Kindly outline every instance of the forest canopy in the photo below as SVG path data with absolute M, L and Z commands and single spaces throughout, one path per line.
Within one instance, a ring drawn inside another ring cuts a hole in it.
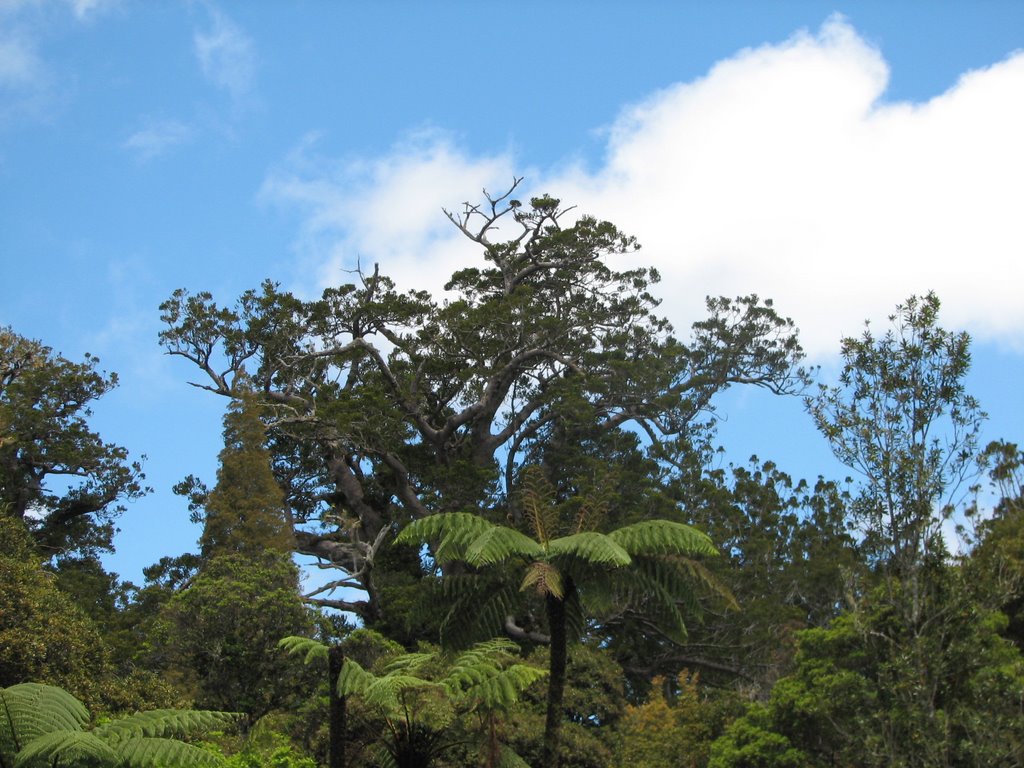
M 0 696 L 27 682 L 61 687 L 97 711 L 116 714 L 156 707 L 226 711 L 241 730 L 205 738 L 208 760 L 236 765 L 341 765 L 746 766 L 1020 765 L 1024 760 L 1021 519 L 1024 454 L 1010 441 L 981 446 L 982 407 L 966 389 L 971 337 L 939 325 L 941 303 L 931 292 L 898 304 L 887 329 L 841 340 L 839 380 L 821 385 L 806 367 L 795 324 L 760 296 L 708 298 L 705 315 L 679 331 L 659 314 L 656 270 L 615 267 L 639 243 L 609 222 L 574 212 L 551 195 L 517 200 L 518 179 L 507 192 L 444 214 L 479 249 L 480 261 L 451 275 L 444 298 L 399 287 L 376 265 L 311 301 L 268 281 L 227 304 L 205 291 L 176 290 L 160 307 L 162 348 L 189 363 L 190 384 L 225 399 L 224 444 L 213 486 L 191 475 L 175 488 L 204 529 L 194 552 L 166 553 L 135 586 L 105 572 L 97 555 L 113 546 L 113 519 L 124 504 L 146 492 L 141 466 L 89 428 L 89 406 L 118 383 L 92 356 L 77 364 L 8 328 L 0 330 L 0 579 L 7 604 L 0 620 Z M 803 399 L 808 419 L 854 479 L 794 479 L 768 457 L 724 466 L 716 456 L 716 404 L 735 385 Z M 973 503 L 987 469 L 998 501 L 990 512 Z M 304 584 L 294 562 L 298 554 L 327 576 Z

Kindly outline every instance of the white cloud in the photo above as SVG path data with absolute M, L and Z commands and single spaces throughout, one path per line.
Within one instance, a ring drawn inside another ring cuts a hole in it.
M 774 299 L 779 310 L 798 321 L 805 347 L 817 357 L 836 352 L 841 335 L 858 334 L 865 316 L 880 321 L 905 297 L 934 289 L 944 301 L 943 323 L 1024 348 L 1024 230 L 1019 223 L 1024 201 L 1024 53 L 965 75 L 945 93 L 924 103 L 885 103 L 888 67 L 881 54 L 841 19 L 832 19 L 817 34 L 799 33 L 783 43 L 745 50 L 717 64 L 700 80 L 672 85 L 624 111 L 608 132 L 607 159 L 599 169 L 527 174 L 533 190 L 548 191 L 638 236 L 643 246 L 634 263 L 655 264 L 663 274 L 664 310 L 681 331 L 702 315 L 704 295 L 757 293 Z M 302 248 L 322 259 L 321 282 L 337 283 L 339 264 L 377 261 L 405 287 L 440 284 L 457 262 L 475 253 L 462 247 L 437 209 L 471 197 L 486 183 L 500 189 L 519 168 L 510 156 L 472 158 L 437 136 L 397 147 L 391 155 L 365 163 L 340 163 L 332 173 L 316 172 L 297 162 L 268 179 L 265 192 L 303 205 L 307 215 Z
M 145 161 L 160 155 L 172 148 L 188 141 L 193 137 L 194 131 L 189 125 L 173 120 L 150 121 L 146 126 L 130 135 L 122 145 L 134 154 L 138 159 Z
M 238 25 L 212 4 L 209 8 L 211 25 L 207 31 L 196 32 L 194 36 L 195 51 L 204 75 L 215 85 L 228 91 L 237 102 L 249 95 L 253 87 L 255 72 L 255 54 L 253 42 Z

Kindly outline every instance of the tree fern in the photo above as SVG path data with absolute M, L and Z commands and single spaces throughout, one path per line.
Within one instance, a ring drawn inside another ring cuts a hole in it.
M 175 739 L 230 725 L 238 715 L 220 712 L 181 710 L 157 710 L 135 714 L 86 730 L 89 717 L 84 705 L 62 689 L 37 683 L 24 683 L 0 690 L 0 768 L 61 768 L 65 766 L 82 766 L 88 768 L 184 768 L 217 765 L 219 757 Z
M 324 644 L 318 641 L 306 637 L 296 636 L 288 636 L 279 641 L 279 647 L 283 648 L 288 654 L 302 654 L 307 665 L 319 660 L 327 661 L 329 653 L 328 647 Z

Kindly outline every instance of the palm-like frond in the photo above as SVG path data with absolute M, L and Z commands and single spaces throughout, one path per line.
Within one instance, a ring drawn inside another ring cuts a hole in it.
M 367 671 L 353 659 L 347 657 L 342 666 L 337 683 L 337 695 L 344 696 L 364 693 L 375 678 L 373 674 Z
M 0 765 L 13 766 L 15 756 L 23 746 L 38 737 L 54 731 L 80 731 L 89 718 L 89 713 L 85 706 L 69 693 L 57 687 L 35 683 L 22 683 L 0 690 Z
M 514 612 L 521 598 L 513 585 L 507 582 L 499 583 L 474 575 L 447 576 L 444 580 L 444 593 L 451 606 L 441 626 L 441 638 L 443 646 L 461 648 L 502 633 L 506 617 Z
M 138 713 L 103 724 L 94 729 L 95 734 L 109 743 L 114 744 L 129 739 L 139 738 L 172 740 L 223 728 L 230 725 L 239 719 L 239 715 L 225 712 L 198 710 L 158 709 Z
M 121 758 L 112 746 L 92 733 L 75 730 L 55 730 L 32 739 L 21 748 L 12 764 L 14 768 L 112 768 L 121 765 Z
M 543 549 L 536 541 L 512 528 L 496 525 L 478 535 L 465 550 L 464 558 L 467 563 L 476 567 L 492 565 L 519 556 L 533 558 L 543 555 Z
M 396 543 L 415 544 L 423 544 L 453 536 L 470 540 L 494 525 L 477 514 L 462 512 L 451 512 L 431 515 L 412 522 L 405 527 L 395 539 Z
M 328 657 L 328 647 L 324 644 L 314 639 L 298 636 L 288 636 L 279 641 L 278 646 L 282 648 L 291 655 L 304 654 L 304 663 L 308 665 L 313 662 L 321 659 L 326 661 Z
M 169 765 L 178 768 L 203 768 L 220 765 L 221 760 L 217 755 L 195 746 L 183 742 L 159 738 L 131 738 L 117 745 L 116 750 L 126 768 L 164 768 Z
M 709 537 L 702 532 L 688 525 L 668 520 L 649 520 L 623 527 L 609 533 L 607 537 L 613 540 L 631 555 L 703 555 L 714 556 L 719 554 Z
M 630 552 L 610 535 L 593 532 L 582 532 L 552 540 L 548 546 L 549 557 L 568 556 L 593 564 L 599 564 L 620 567 L 628 566 L 631 562 Z

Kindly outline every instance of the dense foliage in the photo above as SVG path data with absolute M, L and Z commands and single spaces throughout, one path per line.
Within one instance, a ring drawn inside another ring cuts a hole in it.
M 376 267 L 308 302 L 268 282 L 225 307 L 206 292 L 177 291 L 161 306 L 164 349 L 200 370 L 199 387 L 225 398 L 224 443 L 213 487 L 190 475 L 177 486 L 203 530 L 194 553 L 165 553 L 140 586 L 121 582 L 101 566 L 120 505 L 144 492 L 140 467 L 89 429 L 89 405 L 117 383 L 90 357 L 77 364 L 6 328 L 0 335 L 0 767 L 43 764 L 281 766 L 559 766 L 573 768 L 852 766 L 1011 766 L 1024 765 L 1024 452 L 1008 440 L 979 446 L 983 411 L 965 387 L 971 338 L 939 325 L 940 302 L 932 293 L 904 301 L 885 330 L 841 340 L 839 380 L 810 390 L 794 325 L 757 296 L 712 299 L 684 338 L 657 314 L 653 270 L 616 270 L 615 259 L 639 246 L 609 223 L 568 213 L 554 197 L 515 200 L 510 191 L 447 216 L 481 250 L 482 262 L 452 275 L 445 301 L 418 290 L 403 293 Z M 854 478 L 796 480 L 768 457 L 724 466 L 715 461 L 715 397 L 736 384 L 804 397 L 809 419 Z M 980 509 L 970 491 L 987 466 L 996 503 Z M 296 552 L 329 576 L 301 589 Z M 188 723 L 214 728 L 203 745 L 174 742 Z M 238 712 L 236 719 L 188 709 Z M 954 528 L 967 545 L 949 547 Z

